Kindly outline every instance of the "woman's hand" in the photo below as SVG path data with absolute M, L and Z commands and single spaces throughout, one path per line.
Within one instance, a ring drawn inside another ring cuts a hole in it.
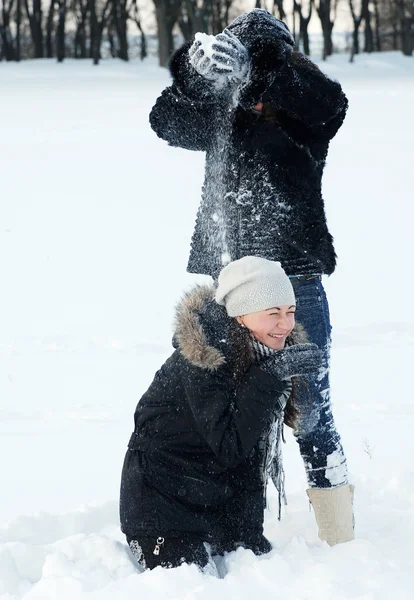
M 196 38 L 189 50 L 189 54 L 190 62 L 196 71 L 205 78 L 210 80 L 223 83 L 223 80 L 242 80 L 247 73 L 249 60 L 247 49 L 229 30 L 225 29 L 222 33 L 215 36 L 197 33 Z
M 295 376 L 308 375 L 317 372 L 323 365 L 323 353 L 316 344 L 297 344 L 275 352 L 261 365 L 265 371 L 281 380 L 287 380 Z

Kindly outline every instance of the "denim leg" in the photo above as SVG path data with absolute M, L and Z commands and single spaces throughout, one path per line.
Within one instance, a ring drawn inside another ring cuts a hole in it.
M 329 368 L 331 337 L 331 329 L 328 300 L 320 277 L 306 281 L 301 279 L 295 290 L 297 303 L 296 316 L 297 322 L 303 325 L 309 337 L 309 341 L 316 344 L 323 350 L 327 364 L 313 375 L 301 379 L 305 381 L 308 387 L 301 385 L 296 400 L 296 405 L 300 413 L 297 429 L 294 434 L 299 445 L 310 487 L 328 488 L 346 484 L 348 480 L 347 465 L 339 434 L 336 429 L 331 408 L 329 380 Z

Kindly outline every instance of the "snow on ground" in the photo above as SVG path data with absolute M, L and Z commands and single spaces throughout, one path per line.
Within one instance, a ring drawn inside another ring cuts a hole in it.
M 89 62 L 57 64 L 47 61 L 0 65 L 0 170 L 2 183 L 0 201 L 0 473 L 0 600 L 167 599 L 171 600 L 248 599 L 270 594 L 283 600 L 372 600 L 413 598 L 414 472 L 412 465 L 414 409 L 411 375 L 414 353 L 414 324 L 410 304 L 412 293 L 412 156 L 414 88 L 414 60 L 393 53 L 361 57 L 351 66 L 345 56 L 335 56 L 322 68 L 341 81 L 352 103 L 345 125 L 332 143 L 324 183 L 328 218 L 339 257 L 338 271 L 325 282 L 334 323 L 332 381 L 335 412 L 356 487 L 355 509 L 357 540 L 332 549 L 318 540 L 313 516 L 308 510 L 304 472 L 295 442 L 289 432 L 285 452 L 289 504 L 281 523 L 277 522 L 274 495 L 265 530 L 275 547 L 270 556 L 257 558 L 244 549 L 228 556 L 220 566 L 224 579 L 203 576 L 193 567 L 140 574 L 134 565 L 118 526 L 117 501 L 121 466 L 136 404 L 156 369 L 169 354 L 174 304 L 184 289 L 203 279 L 184 273 L 203 174 L 203 155 L 170 148 L 150 131 L 147 113 L 169 76 L 152 62 L 123 64 L 111 60 L 94 69 Z

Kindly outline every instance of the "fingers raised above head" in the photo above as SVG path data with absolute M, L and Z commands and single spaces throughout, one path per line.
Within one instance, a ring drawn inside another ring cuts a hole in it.
M 228 39 L 233 41 L 237 46 L 241 45 L 241 43 L 239 39 L 227 28 L 225 28 L 222 33 L 218 35 L 223 35 L 227 37 Z
M 193 62 L 197 63 L 202 60 L 205 54 L 204 50 L 201 48 L 200 48 L 190 57 Z
M 234 68 L 234 61 L 231 57 L 216 53 L 213 53 L 212 58 L 216 63 L 220 63 L 220 66 L 226 66 L 232 69 Z
M 200 72 L 204 73 L 208 71 L 211 65 L 211 60 L 210 58 L 205 56 L 206 57 L 201 58 L 201 59 L 197 64 L 197 68 L 199 71 Z
M 226 45 L 219 43 L 216 43 L 212 44 L 212 49 L 217 52 L 221 53 L 224 56 L 228 56 L 232 57 L 236 59 L 240 56 L 238 52 L 232 48 Z
M 223 44 L 227 47 L 234 49 L 235 51 L 239 51 L 240 47 L 240 42 L 234 40 L 234 39 L 227 36 L 223 34 L 219 34 L 215 36 L 215 39 Z
M 199 40 L 195 40 L 197 41 L 194 41 L 189 50 L 189 54 L 191 58 L 197 51 L 200 47 L 201 46 L 201 42 Z
M 213 64 L 211 68 L 211 71 L 217 74 L 224 75 L 228 75 L 232 73 L 233 71 L 233 69 L 228 67 L 226 67 L 223 65 L 222 67 L 216 64 Z

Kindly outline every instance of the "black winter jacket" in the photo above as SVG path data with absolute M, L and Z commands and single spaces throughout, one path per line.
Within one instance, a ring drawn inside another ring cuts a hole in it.
M 266 484 L 264 447 L 259 442 L 275 418 L 278 400 L 286 391 L 286 385 L 253 364 L 250 336 L 214 300 L 214 287 L 200 286 L 187 295 L 177 310 L 174 343 L 177 349 L 156 374 L 153 382 L 138 404 L 134 417 L 135 428 L 128 445 L 122 474 L 120 512 L 122 530 L 128 536 L 139 540 L 140 536 L 176 536 L 184 531 L 206 541 L 226 539 L 240 540 L 253 539 L 263 532 L 264 493 Z M 307 338 L 298 324 L 287 340 L 287 344 L 302 342 Z
M 329 144 L 343 122 L 348 104 L 340 85 L 323 74 L 309 59 L 294 51 L 279 21 L 259 10 L 244 14 L 229 27 L 247 47 L 251 61 L 250 74 L 238 88 L 216 89 L 214 84 L 198 74 L 188 60 L 189 42 L 177 51 L 169 65 L 174 82 L 162 92 L 150 114 L 150 122 L 154 131 L 171 145 L 206 152 L 205 177 L 201 204 L 199 208 L 187 271 L 216 276 L 224 264 L 247 255 L 256 255 L 281 262 L 288 275 L 321 273 L 332 274 L 337 261 L 332 238 L 327 227 L 321 188 L 322 176 Z M 278 122 L 270 122 L 250 109 L 260 100 L 271 104 Z

